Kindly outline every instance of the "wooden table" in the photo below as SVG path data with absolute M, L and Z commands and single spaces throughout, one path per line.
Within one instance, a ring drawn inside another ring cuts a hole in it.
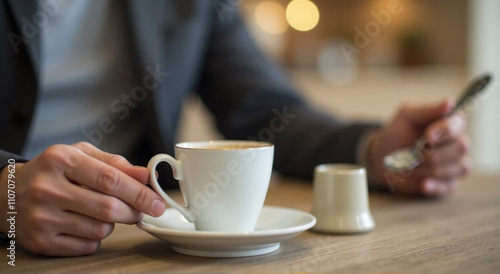
M 240 258 L 200 258 L 173 253 L 168 244 L 131 225 L 117 225 L 113 234 L 102 242 L 101 248 L 95 255 L 70 258 L 50 258 L 29 253 L 18 247 L 16 255 L 16 267 L 7 265 L 7 247 L 3 244 L 0 253 L 0 272 L 14 271 L 25 272 L 162 272 L 273 273 L 367 273 L 500 273 L 500 177 L 471 175 L 452 196 L 442 199 L 412 199 L 383 194 L 370 194 L 370 204 L 377 226 L 372 233 L 353 235 L 329 235 L 307 231 L 292 239 L 283 242 L 279 250 L 268 255 Z M 312 194 L 310 182 L 282 179 L 275 175 L 265 204 L 289 207 L 310 212 L 312 204 Z

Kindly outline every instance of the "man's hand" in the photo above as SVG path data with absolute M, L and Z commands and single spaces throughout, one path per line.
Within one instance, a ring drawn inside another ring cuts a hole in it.
M 413 195 L 440 196 L 451 192 L 458 185 L 458 178 L 467 174 L 470 168 L 470 164 L 467 155 L 469 143 L 465 133 L 466 121 L 460 114 L 454 114 L 445 118 L 445 114 L 453 108 L 454 104 L 449 100 L 434 106 L 404 106 L 396 116 L 394 120 L 376 134 L 369 148 L 369 156 L 373 180 L 372 185 L 388 188 L 392 191 Z M 402 172 L 388 172 L 383 165 L 383 157 L 392 151 L 412 145 L 423 134 L 428 142 L 427 146 L 420 152 L 421 162 L 414 170 Z
M 78 143 L 72 146 L 64 145 L 56 145 L 50 147 L 37 157 L 25 164 L 16 164 L 16 242 L 33 252 L 54 256 L 69 256 L 94 254 L 100 246 L 100 241 L 110 235 L 116 222 L 132 224 L 140 220 L 142 212 L 154 216 L 160 216 L 167 206 L 159 196 L 145 185 L 148 180 L 148 172 L 146 168 L 133 166 L 123 157 L 106 153 L 87 143 Z M 1 191 L 6 193 L 7 174 L 4 168 L 1 174 Z M 0 228 L 3 233 L 8 230 L 6 223 L 1 221 Z M 2 192 L 0 199 L 4 199 L 7 195 Z

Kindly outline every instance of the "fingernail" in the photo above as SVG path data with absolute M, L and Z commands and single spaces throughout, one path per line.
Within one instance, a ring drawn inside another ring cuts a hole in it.
M 166 204 L 161 200 L 157 199 L 153 202 L 152 207 L 152 212 L 155 217 L 162 215 L 166 208 Z
M 463 121 L 462 117 L 458 116 L 454 116 L 449 123 L 450 123 L 450 128 L 454 130 L 455 130 L 459 129 L 462 125 Z
M 426 181 L 425 185 L 425 189 L 426 193 L 427 193 L 431 194 L 436 192 L 438 186 L 437 185 L 434 181 L 430 180 Z
M 433 141 L 438 143 L 444 141 L 445 137 L 445 134 L 443 130 L 435 130 L 431 135 L 431 136 L 433 140 Z

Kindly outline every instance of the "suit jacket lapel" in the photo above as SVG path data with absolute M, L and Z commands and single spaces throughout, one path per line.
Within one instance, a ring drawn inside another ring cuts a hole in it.
M 157 64 L 162 56 L 165 56 L 164 48 L 162 46 L 168 38 L 170 33 L 174 31 L 188 18 L 192 16 L 197 5 L 188 0 L 178 1 L 150 0 L 146 6 L 143 0 L 129 0 L 127 3 L 131 20 L 131 25 L 133 32 L 133 41 L 135 41 L 139 56 L 144 65 L 152 65 Z
M 193 15 L 194 11 L 199 5 L 188 0 L 173 1 L 159 0 L 150 0 L 147 5 L 141 0 L 130 0 L 126 2 L 130 20 L 129 20 L 132 31 L 131 36 L 137 55 L 137 60 L 138 74 L 141 78 L 150 73 L 144 68 L 148 67 L 154 70 L 158 65 L 161 71 L 165 71 L 168 62 L 175 59 L 171 56 L 177 54 L 168 50 L 170 44 L 175 42 L 174 36 L 189 17 Z M 173 138 L 173 134 L 168 135 L 174 130 L 174 120 L 165 118 L 169 116 L 168 103 L 161 99 L 168 95 L 164 94 L 160 95 L 158 90 L 153 90 L 143 103 L 143 109 L 149 125 L 147 127 L 150 137 L 150 143 L 155 151 L 165 151 L 173 141 L 168 138 Z M 165 92 L 168 80 L 162 83 Z

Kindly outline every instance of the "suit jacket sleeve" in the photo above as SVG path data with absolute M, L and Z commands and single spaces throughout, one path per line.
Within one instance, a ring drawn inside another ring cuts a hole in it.
M 5 151 L 0 149 L 0 170 L 4 169 L 3 168 L 9 164 L 9 160 L 12 159 L 16 161 L 14 162 L 27 162 L 28 160 L 21 156 Z
M 3 1 L 0 5 L 0 36 L 5 38 L 0 43 L 0 154 L 0 170 L 7 164 L 9 159 L 13 159 L 17 162 L 25 162 L 28 160 L 16 154 L 20 154 L 29 130 L 32 114 L 36 100 L 37 83 L 32 62 L 29 57 L 27 43 L 22 43 L 13 47 L 8 38 L 12 35 L 22 33 L 20 27 L 16 25 L 16 21 L 10 8 L 9 2 Z M 33 14 L 36 10 L 31 13 L 32 10 L 27 10 L 28 14 Z M 36 43 L 36 39 L 32 39 L 29 43 Z M 37 7 L 33 3 L 32 7 Z
M 324 115 L 310 108 L 297 94 L 281 70 L 269 61 L 257 48 L 236 11 L 215 15 L 211 38 L 199 91 L 200 95 L 215 117 L 219 131 L 229 139 L 256 139 L 275 143 L 275 157 L 274 168 L 285 175 L 311 178 L 315 166 L 322 163 L 340 162 L 345 163 L 357 163 L 356 152 L 361 135 L 378 125 L 359 123 L 344 123 L 338 119 Z

